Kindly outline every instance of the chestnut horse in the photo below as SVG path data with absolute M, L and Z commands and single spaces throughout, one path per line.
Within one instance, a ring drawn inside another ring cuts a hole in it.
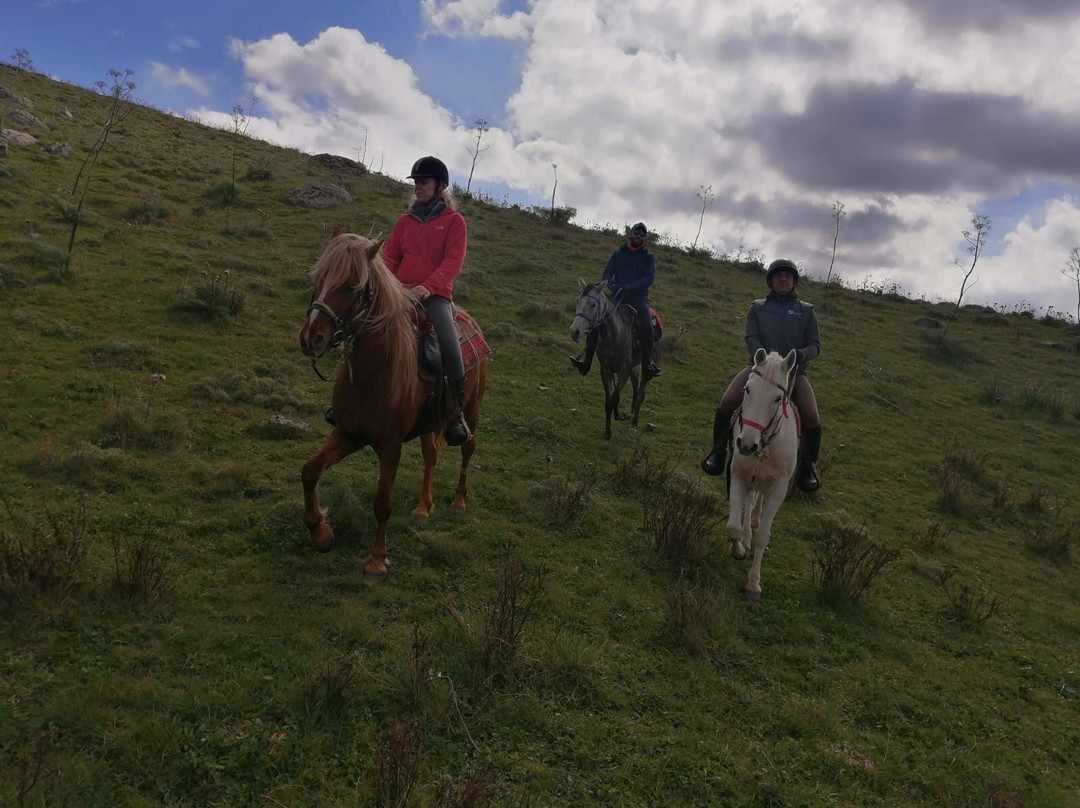
M 335 346 L 342 345 L 342 359 L 331 399 L 338 423 L 317 453 L 302 468 L 305 507 L 304 520 L 312 547 L 323 553 L 333 548 L 334 534 L 319 505 L 316 488 L 323 471 L 364 446 L 371 446 L 379 458 L 380 472 L 373 510 L 377 521 L 376 539 L 366 571 L 369 576 L 383 576 L 387 571 L 386 535 L 394 483 L 404 442 L 419 436 L 424 460 L 424 476 L 413 518 L 422 523 L 432 514 L 434 473 L 452 392 L 431 398 L 440 380 L 425 380 L 420 377 L 416 327 L 418 304 L 414 296 L 392 275 L 378 254 L 382 243 L 334 229 L 329 243 L 311 271 L 312 296 L 305 323 L 299 333 L 300 350 L 314 361 Z M 466 356 L 467 382 L 464 415 L 473 436 L 462 446 L 459 479 L 450 508 L 458 513 L 466 511 L 468 465 L 476 447 L 476 433 L 487 377 L 487 348 L 473 357 Z

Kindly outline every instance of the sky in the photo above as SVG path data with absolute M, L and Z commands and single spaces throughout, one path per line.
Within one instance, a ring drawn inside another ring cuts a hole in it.
M 800 0 L 307 0 L 298 4 L 257 0 L 115 0 L 14 0 L 0 25 L 0 60 L 27 50 L 37 71 L 90 88 L 112 69 L 131 69 L 138 101 L 208 124 L 229 127 L 235 106 L 251 114 L 248 133 L 276 144 L 359 159 L 375 171 L 403 179 L 416 158 L 430 153 L 443 158 L 457 184 L 498 201 L 574 207 L 577 225 L 622 227 L 640 220 L 671 243 L 761 259 L 788 257 L 815 279 L 838 274 L 847 286 L 898 290 L 911 297 L 955 302 L 972 259 L 963 235 L 976 215 L 989 217 L 988 241 L 968 282 L 963 302 L 1077 315 L 1077 282 L 1065 274 L 1071 250 L 1080 244 L 1080 3 L 1075 0 Z M 606 255 L 578 269 L 578 275 L 599 277 Z M 835 203 L 844 205 L 838 235 Z

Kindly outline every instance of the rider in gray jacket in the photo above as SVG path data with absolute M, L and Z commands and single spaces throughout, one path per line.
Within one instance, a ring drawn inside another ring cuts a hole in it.
M 777 259 L 770 264 L 766 277 L 770 291 L 767 297 L 754 301 L 746 316 L 745 339 L 750 360 L 759 347 L 785 355 L 792 350 L 796 351 L 797 365 L 792 398 L 801 415 L 802 443 L 795 484 L 803 491 L 811 492 L 820 489 L 821 481 L 816 466 L 820 448 L 822 429 L 814 391 L 806 374 L 808 364 L 820 354 L 820 339 L 817 319 L 813 306 L 800 300 L 795 290 L 799 277 L 797 266 L 789 259 Z M 723 474 L 726 462 L 727 446 L 732 431 L 731 420 L 739 406 L 752 365 L 748 365 L 731 382 L 717 406 L 713 430 L 713 448 L 701 461 L 702 470 L 711 475 Z

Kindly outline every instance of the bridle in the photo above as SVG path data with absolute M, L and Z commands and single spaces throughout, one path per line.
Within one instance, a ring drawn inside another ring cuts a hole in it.
M 748 419 L 743 418 L 741 405 L 737 415 L 740 426 L 748 426 L 758 430 L 761 435 L 761 440 L 757 455 L 762 453 L 779 432 L 782 425 L 782 420 L 788 418 L 788 403 L 791 391 L 790 385 L 786 387 L 776 382 L 765 380 L 772 384 L 783 393 L 772 416 L 766 424 L 762 425 Z M 756 368 L 751 368 L 751 374 L 766 379 Z
M 581 317 L 589 324 L 584 333 L 587 335 L 596 329 L 604 325 L 613 315 L 617 307 L 612 300 L 611 305 L 607 305 L 600 294 L 595 294 L 583 293 L 578 299 L 579 303 L 582 300 L 590 300 L 596 303 L 598 308 L 598 315 L 594 316 L 588 313 L 579 310 L 575 313 L 575 317 Z
M 348 345 L 358 332 L 355 325 L 361 315 L 369 309 L 374 298 L 374 292 L 370 280 L 362 287 L 353 289 L 354 296 L 350 305 L 344 314 L 339 315 L 321 299 L 316 299 L 314 290 L 306 313 L 309 317 L 313 310 L 329 318 L 333 324 L 334 329 L 328 350 L 336 348 L 344 343 Z M 311 364 L 316 375 L 324 381 L 331 381 L 318 370 L 316 357 L 312 357 Z

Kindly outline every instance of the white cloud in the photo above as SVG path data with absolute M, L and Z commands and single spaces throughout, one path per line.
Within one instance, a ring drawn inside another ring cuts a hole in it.
M 163 86 L 170 87 L 186 87 L 201 95 L 206 95 L 210 92 L 207 82 L 202 78 L 190 72 L 184 68 L 174 68 L 155 61 L 148 63 L 152 80 Z
M 844 0 L 735 0 L 666 4 L 656 0 L 530 0 L 528 11 L 503 14 L 500 0 L 422 0 L 428 33 L 455 38 L 524 38 L 521 80 L 490 132 L 472 184 L 502 183 L 547 202 L 558 163 L 558 203 L 576 207 L 579 221 L 619 224 L 640 219 L 686 244 L 694 238 L 700 213 L 699 186 L 712 185 L 718 200 L 706 213 L 700 241 L 722 251 L 758 249 L 766 259 L 785 254 L 822 276 L 829 264 L 832 201 L 842 199 L 851 214 L 842 236 L 835 269 L 850 283 L 869 277 L 900 283 L 906 291 L 949 299 L 959 287 L 953 260 L 961 255 L 960 232 L 990 201 L 1048 181 L 1080 192 L 1080 166 L 1061 134 L 1080 121 L 1080 50 L 1070 47 L 1080 36 L 1080 11 L 1054 20 L 1016 18 L 997 28 L 930 30 L 904 0 L 861 7 L 857 15 Z M 468 124 L 432 100 L 410 66 L 355 31 L 333 27 L 304 45 L 285 35 L 233 45 L 261 105 L 249 131 L 271 141 L 354 156 L 366 131 L 368 159 L 399 177 L 420 153 L 443 155 L 456 178 L 468 176 Z M 1066 253 L 1053 222 L 1074 221 L 1076 205 L 1059 199 L 1002 237 L 1003 254 L 982 259 L 977 295 L 1052 294 Z M 950 123 L 976 119 L 981 123 L 958 142 Z M 839 117 L 821 116 L 823 99 Z M 915 184 L 906 173 L 917 169 L 925 175 Z M 1023 269 L 1024 254 L 1043 257 Z M 205 120 L 228 115 L 199 110 Z M 797 128 L 777 139 L 778 127 Z M 452 60 L 443 79 L 454 81 Z M 801 147 L 794 164 L 790 145 Z
M 176 34 L 170 40 L 168 44 L 168 49 L 172 52 L 178 52 L 191 49 L 198 49 L 201 47 L 199 42 L 190 36 L 182 34 Z
M 432 31 L 445 34 L 461 33 L 471 36 L 519 39 L 528 36 L 528 15 L 520 11 L 508 16 L 497 13 L 502 4 L 501 0 L 422 0 L 421 9 Z

